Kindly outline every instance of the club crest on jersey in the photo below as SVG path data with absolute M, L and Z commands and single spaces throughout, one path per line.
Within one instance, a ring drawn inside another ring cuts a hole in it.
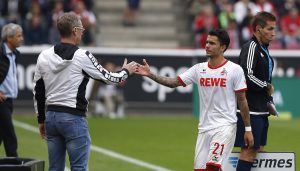
M 212 161 L 217 162 L 218 162 L 219 158 L 217 156 L 213 156 Z
M 224 67 L 221 73 L 222 76 L 225 76 L 223 75 L 227 76 L 227 72 L 228 73 Z

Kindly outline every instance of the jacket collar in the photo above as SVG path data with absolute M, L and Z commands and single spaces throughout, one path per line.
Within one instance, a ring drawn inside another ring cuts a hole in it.
M 0 54 L 4 54 L 4 52 L 6 57 L 6 51 L 4 42 L 1 42 L 0 45 L 1 43 Z M 16 49 L 11 52 L 13 53 L 17 56 L 19 56 L 20 52 Z

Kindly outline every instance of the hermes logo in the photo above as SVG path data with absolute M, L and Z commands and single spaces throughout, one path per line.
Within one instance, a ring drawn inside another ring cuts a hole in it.
M 226 87 L 226 83 L 227 79 L 225 78 L 200 78 L 200 84 L 201 86 L 210 87 L 210 86 L 212 87 L 216 86 L 215 87 L 219 86 L 220 87 Z

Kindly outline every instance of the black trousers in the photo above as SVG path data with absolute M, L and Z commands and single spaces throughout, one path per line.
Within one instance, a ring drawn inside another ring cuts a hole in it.
M 16 157 L 18 156 L 17 151 L 17 139 L 13 125 L 12 121 L 13 103 L 12 99 L 6 99 L 4 102 L 0 102 L 0 146 L 2 142 L 3 143 L 5 148 L 6 156 L 11 157 Z

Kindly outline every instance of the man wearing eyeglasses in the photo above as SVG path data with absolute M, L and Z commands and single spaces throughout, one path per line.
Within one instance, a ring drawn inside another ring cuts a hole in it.
M 80 42 L 84 31 L 80 18 L 75 13 L 64 13 L 57 21 L 57 27 L 61 37 L 61 43 L 54 46 L 41 52 L 38 58 L 34 78 L 34 87 L 33 91 L 34 97 L 34 104 L 37 115 L 41 137 L 47 140 L 49 157 L 49 171 L 64 171 L 66 152 L 68 153 L 72 171 L 87 171 L 91 139 L 90 138 L 86 116 L 88 102 L 85 97 L 86 86 L 90 78 L 103 81 L 108 84 L 118 84 L 127 79 L 129 75 L 135 72 L 137 68 L 137 64 L 133 62 L 128 63 L 126 58 L 121 71 L 113 73 L 108 71 L 100 65 L 94 56 L 86 50 L 81 49 L 77 46 Z

